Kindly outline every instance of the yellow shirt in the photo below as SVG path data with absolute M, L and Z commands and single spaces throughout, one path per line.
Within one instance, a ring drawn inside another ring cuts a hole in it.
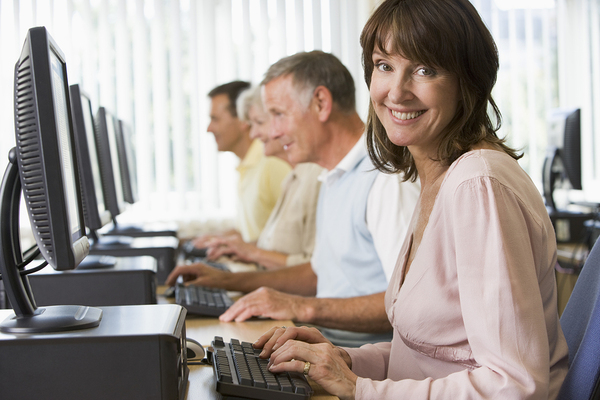
M 237 226 L 245 242 L 255 242 L 258 238 L 270 215 L 281 193 L 282 181 L 291 170 L 290 165 L 279 158 L 273 157 L 265 157 L 262 142 L 254 140 L 247 153 L 236 169 L 239 173 Z

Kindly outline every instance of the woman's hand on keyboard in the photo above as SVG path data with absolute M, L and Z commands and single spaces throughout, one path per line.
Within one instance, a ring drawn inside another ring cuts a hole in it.
M 252 346 L 264 349 L 259 357 L 265 358 L 270 357 L 269 368 L 271 372 L 276 373 L 287 371 L 303 372 L 318 383 L 330 393 L 336 395 L 342 399 L 354 399 L 355 393 L 357 376 L 351 371 L 351 360 L 347 352 L 341 348 L 335 346 L 330 342 L 315 328 L 303 327 L 288 327 L 286 328 L 273 328 L 263 335 Z
M 322 343 L 327 343 L 332 345 L 330 341 L 322 335 L 322 333 L 317 329 L 313 327 L 302 326 L 298 327 L 292 326 L 294 327 L 273 327 L 253 343 L 253 347 L 256 349 L 263 349 L 260 355 L 261 358 L 269 358 L 271 354 L 289 340 L 297 340 L 313 344 Z

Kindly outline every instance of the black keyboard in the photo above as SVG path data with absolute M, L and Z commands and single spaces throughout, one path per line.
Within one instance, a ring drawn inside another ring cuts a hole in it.
M 175 287 L 175 299 L 176 303 L 184 307 L 190 314 L 194 314 L 206 316 L 213 316 L 217 317 L 224 313 L 233 303 L 233 301 L 224 289 L 211 288 L 192 285 L 186 286 L 179 284 Z
M 222 337 L 216 336 L 209 351 L 209 359 L 212 363 L 216 378 L 216 390 L 224 397 L 230 397 L 266 400 L 292 400 L 309 399 L 313 391 L 303 373 L 289 372 L 274 374 L 267 369 L 268 360 L 259 358 L 260 350 L 255 350 L 249 342 L 242 342 L 232 338 L 230 343 L 225 343 Z

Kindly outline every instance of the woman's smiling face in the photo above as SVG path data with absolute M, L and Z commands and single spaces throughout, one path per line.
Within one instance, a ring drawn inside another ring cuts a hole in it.
M 262 141 L 264 145 L 264 154 L 267 156 L 276 156 L 288 160 L 283 147 L 279 141 L 271 139 L 269 135 L 271 127 L 270 116 L 258 106 L 252 104 L 248 111 L 248 116 L 251 123 L 250 136 L 253 139 L 258 139 Z
M 454 74 L 444 70 L 427 66 L 407 59 L 397 54 L 389 54 L 376 48 L 372 55 L 374 66 L 371 78 L 370 89 L 370 95 L 376 114 L 383 125 L 391 142 L 399 146 L 408 146 L 415 149 L 419 148 L 431 155 L 435 156 L 441 133 L 454 117 L 457 110 L 460 93 L 458 80 Z

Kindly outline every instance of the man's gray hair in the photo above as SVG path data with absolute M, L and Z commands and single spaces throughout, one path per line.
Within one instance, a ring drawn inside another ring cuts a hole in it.
M 316 87 L 324 86 L 331 92 L 333 101 L 342 112 L 355 112 L 355 90 L 354 81 L 351 74 L 338 58 L 331 54 L 316 50 L 309 52 L 300 52 L 281 59 L 269 67 L 260 86 L 262 86 L 277 78 L 290 75 L 296 89 L 306 96 L 304 103 L 308 104 Z

